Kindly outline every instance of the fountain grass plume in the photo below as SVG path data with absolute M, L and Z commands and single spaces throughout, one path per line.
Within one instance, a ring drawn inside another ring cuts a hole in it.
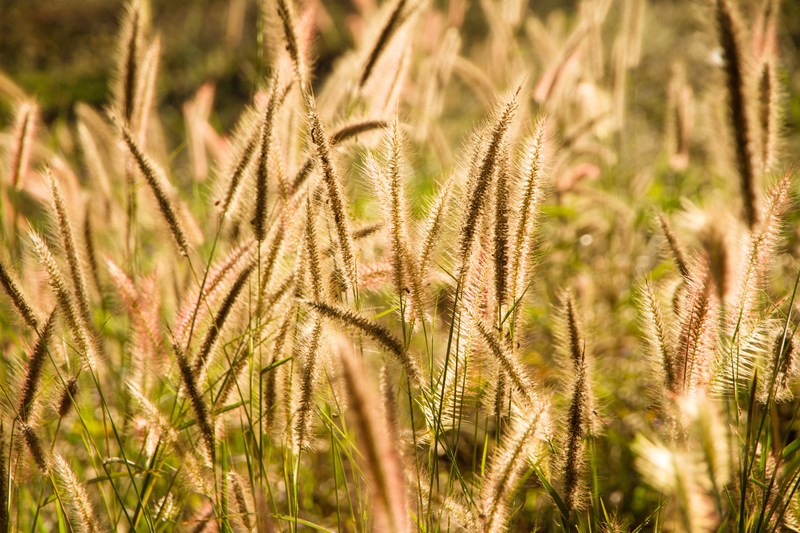
M 67 288 L 60 270 L 49 248 L 42 238 L 35 231 L 30 231 L 29 234 L 33 242 L 35 250 L 40 262 L 45 268 L 49 284 L 64 315 L 71 333 L 77 345 L 80 354 L 91 371 L 95 372 L 97 367 L 97 356 L 89 329 L 85 323 L 83 316 Z
M 255 266 L 254 262 L 249 262 L 241 271 L 227 294 L 215 316 L 213 322 L 207 331 L 192 365 L 192 370 L 195 377 L 199 377 L 206 366 L 209 358 L 217 343 L 227 320 L 234 306 L 242 293 Z
M 669 246 L 673 259 L 677 266 L 680 273 L 684 278 L 688 277 L 689 272 L 683 247 L 678 237 L 672 229 L 668 219 L 664 213 L 658 212 L 657 215 L 657 220 Z
M 370 77 L 377 62 L 382 53 L 387 47 L 389 41 L 404 21 L 404 9 L 408 1 L 406 0 L 395 0 L 394 4 L 387 20 L 381 30 L 375 43 L 370 50 L 358 81 L 358 87 L 362 89 Z
M 84 322 L 88 327 L 92 322 L 92 313 L 85 276 L 83 271 L 82 262 L 78 255 L 78 250 L 67 208 L 58 183 L 48 167 L 44 171 L 50 190 L 53 210 L 61 238 L 61 243 L 67 259 L 67 264 L 73 289 L 73 296 L 78 305 L 78 309 L 82 316 Z
M 332 132 L 329 138 L 330 147 L 334 147 L 363 133 L 385 128 L 391 124 L 388 120 L 365 118 L 347 123 Z M 316 157 L 310 155 L 306 159 L 297 172 L 291 182 L 292 189 L 296 194 L 311 174 L 317 161 Z
M 127 147 L 137 164 L 148 185 L 156 198 L 160 210 L 167 223 L 181 255 L 189 257 L 189 243 L 179 215 L 179 208 L 175 201 L 169 184 L 161 169 L 142 151 L 138 143 L 129 128 L 117 120 Z
M 338 246 L 344 266 L 345 278 L 348 288 L 357 286 L 357 274 L 354 245 L 349 227 L 348 217 L 346 211 L 346 202 L 339 177 L 333 162 L 330 144 L 317 112 L 313 96 L 308 95 L 307 104 L 309 112 L 309 133 L 311 140 L 315 147 L 317 161 L 323 173 L 323 179 L 330 205 L 337 237 Z
M 516 389 L 521 395 L 529 407 L 533 408 L 541 405 L 541 401 L 534 390 L 534 384 L 527 372 L 524 368 L 508 350 L 498 340 L 491 329 L 482 320 L 475 320 L 475 326 L 483 341 L 487 346 L 492 354 L 499 363 L 501 368 L 507 375 Z
M 745 52 L 742 42 L 743 38 L 738 16 L 729 0 L 716 0 L 715 5 L 716 17 L 719 35 L 719 41 L 723 51 L 730 109 L 730 119 L 735 143 L 736 163 L 740 178 L 740 184 L 744 209 L 744 222 L 753 231 L 759 222 L 757 172 L 754 160 L 754 145 L 752 135 L 752 126 L 749 115 L 749 104 L 747 84 L 747 72 Z
M 203 399 L 197 384 L 196 377 L 183 351 L 177 344 L 173 343 L 173 350 L 185 391 L 189 399 L 196 416 L 209 461 L 213 465 L 215 460 L 216 448 L 213 422 L 207 406 Z
M 18 189 L 22 186 L 25 174 L 27 172 L 33 143 L 35 136 L 38 108 L 35 102 L 31 101 L 26 101 L 19 105 L 17 110 L 14 131 L 14 141 L 12 146 L 9 182 L 12 187 Z
M 402 342 L 398 339 L 387 329 L 371 319 L 354 310 L 343 307 L 339 305 L 320 302 L 309 301 L 307 304 L 322 315 L 346 325 L 354 327 L 382 345 L 403 367 L 412 383 L 420 384 L 422 375 L 418 364 L 403 346 Z
M 70 378 L 61 393 L 57 406 L 57 413 L 60 418 L 64 418 L 69 412 L 75 404 L 75 403 L 79 390 L 78 376 L 77 375 Z
M 657 356 L 658 366 L 663 373 L 663 385 L 669 391 L 675 394 L 678 390 L 677 375 L 675 367 L 675 356 L 661 309 L 658 303 L 652 283 L 647 280 L 643 285 L 641 292 L 641 304 L 645 317 L 644 332 Z
M 301 379 L 299 386 L 300 395 L 299 406 L 296 413 L 292 436 L 294 445 L 297 450 L 309 449 L 311 442 L 312 419 L 316 407 L 315 402 L 315 394 L 318 384 L 321 380 L 321 355 L 324 323 L 320 314 L 314 312 L 313 321 L 304 343 L 305 347 L 302 364 Z
M 51 312 L 43 325 L 36 343 L 30 355 L 25 378 L 21 390 L 18 410 L 20 419 L 24 423 L 28 423 L 31 415 L 44 368 L 47 355 L 47 347 L 53 332 L 56 307 Z
M 10 268 L 4 260 L 0 257 L 0 284 L 8 295 L 20 316 L 26 324 L 31 328 L 36 329 L 39 323 L 39 319 L 36 312 L 28 301 L 19 285 L 15 280 Z
M 100 533 L 105 531 L 97 518 L 85 487 L 78 478 L 64 458 L 58 454 L 54 454 L 52 460 L 53 470 L 62 487 L 61 491 L 73 518 L 72 522 L 80 533 Z
M 353 414 L 359 444 L 359 450 L 363 455 L 362 468 L 371 481 L 370 485 L 374 495 L 377 527 L 381 530 L 392 533 L 409 533 L 409 515 L 407 506 L 402 461 L 394 442 L 390 441 L 391 430 L 377 408 L 381 401 L 368 385 L 369 381 L 363 369 L 362 364 L 353 353 L 350 342 L 341 338 L 338 343 L 338 351 L 343 370 L 343 376 L 349 399 L 349 409 Z
M 535 457 L 537 445 L 542 435 L 542 428 L 545 424 L 542 419 L 543 411 L 539 411 L 523 416 L 514 416 L 510 430 L 492 456 L 488 471 L 481 484 L 480 503 L 485 533 L 500 533 L 509 529 L 509 501 L 518 488 L 519 482 L 525 471 L 525 466 L 530 457 Z
M 24 441 L 31 455 L 31 457 L 39 470 L 44 475 L 49 474 L 50 462 L 47 451 L 43 446 L 39 437 L 35 429 L 31 426 L 21 422 L 21 430 Z
M 502 156 L 509 130 L 518 106 L 517 97 L 521 89 L 521 85 L 499 109 L 487 143 L 480 148 L 482 155 L 480 162 L 475 168 L 476 172 L 470 174 L 470 189 L 462 219 L 460 235 L 458 241 L 457 250 L 460 267 L 462 274 L 470 267 L 467 263 L 478 233 L 478 225 L 480 216 L 483 212 L 490 188 L 497 170 L 498 162 Z
M 256 178 L 255 214 L 253 220 L 254 232 L 256 239 L 259 243 L 265 241 L 267 234 L 267 201 L 269 178 L 269 168 L 274 144 L 273 135 L 275 127 L 276 115 L 279 105 L 279 79 L 276 75 L 272 80 L 269 98 L 261 130 L 260 149 Z

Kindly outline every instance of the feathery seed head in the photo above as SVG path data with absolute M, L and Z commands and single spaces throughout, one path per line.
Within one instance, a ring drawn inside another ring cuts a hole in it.
M 481 147 L 481 157 L 480 162 L 470 174 L 470 190 L 466 208 L 462 217 L 461 232 L 457 249 L 462 273 L 468 268 L 467 261 L 471 253 L 473 245 L 477 237 L 478 221 L 484 209 L 488 191 L 496 173 L 498 161 L 501 156 L 515 112 L 518 106 L 517 96 L 521 87 L 511 96 L 499 110 L 486 145 Z
M 63 487 L 62 493 L 68 504 L 74 522 L 81 533 L 99 533 L 104 530 L 97 519 L 86 489 L 61 455 L 55 453 L 52 459 L 54 473 Z
M 18 106 L 14 128 L 10 168 L 10 183 L 11 187 L 18 189 L 22 187 L 25 176 L 27 174 L 33 142 L 35 138 L 35 134 L 38 111 L 38 107 L 36 103 L 32 101 L 25 101 Z
M 55 313 L 57 308 L 54 308 L 48 317 L 39 333 L 39 337 L 30 355 L 25 379 L 20 396 L 19 407 L 19 416 L 23 423 L 28 423 L 34 404 L 35 399 L 42 374 L 47 353 L 47 345 L 52 334 L 53 330 Z
M 121 131 L 128 150 L 135 160 L 140 170 L 156 199 L 162 214 L 168 225 L 181 255 L 188 256 L 189 248 L 189 242 L 179 215 L 180 210 L 174 197 L 175 195 L 163 172 L 141 149 L 139 144 L 127 126 L 116 116 L 112 114 L 112 119 L 117 123 Z
M 757 174 L 754 155 L 754 145 L 752 135 L 752 125 L 750 121 L 747 82 L 747 60 L 742 42 L 740 23 L 738 16 L 729 0 L 716 0 L 716 16 L 720 42 L 724 54 L 728 88 L 731 124 L 735 142 L 736 159 L 744 208 L 744 221 L 751 230 L 756 227 L 760 219 L 758 196 Z
M 31 307 L 18 284 L 12 275 L 10 267 L 0 257 L 0 284 L 8 295 L 25 323 L 31 328 L 36 329 L 39 321 L 36 311 Z
M 69 412 L 75 403 L 79 391 L 78 376 L 74 376 L 70 378 L 60 396 L 57 409 L 57 413 L 60 419 L 61 418 L 65 417 Z
M 375 492 L 376 508 L 376 520 L 380 529 L 392 533 L 406 533 L 410 532 L 402 462 L 394 443 L 390 438 L 391 431 L 377 409 L 380 401 L 368 386 L 368 380 L 361 363 L 353 353 L 350 342 L 342 338 L 338 338 L 337 347 L 343 369 L 343 376 L 350 400 L 349 405 L 354 418 L 360 444 L 359 449 L 363 455 L 362 467 L 371 482 L 370 485 Z

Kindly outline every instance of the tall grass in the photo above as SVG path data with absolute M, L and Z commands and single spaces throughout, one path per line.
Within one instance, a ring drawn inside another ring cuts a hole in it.
M 77 151 L 68 151 L 34 99 L 3 76 L 0 96 L 15 98 L 3 140 L 0 210 L 3 356 L 0 407 L 0 532 L 23 531 L 419 531 L 687 531 L 776 532 L 800 528 L 796 339 L 799 271 L 787 225 L 796 221 L 793 174 L 781 170 L 780 55 L 775 35 L 780 9 L 768 0 L 753 36 L 747 35 L 735 1 L 717 0 L 700 14 L 706 33 L 696 46 L 721 60 L 714 75 L 693 80 L 682 62 L 660 90 L 667 116 L 664 134 L 645 121 L 627 81 L 639 71 L 645 31 L 677 11 L 641 0 L 583 0 L 570 19 L 554 13 L 544 22 L 522 3 L 485 1 L 474 5 L 396 0 L 376 9 L 358 3 L 355 45 L 324 76 L 315 66 L 315 37 L 333 21 L 325 5 L 260 2 L 265 60 L 250 101 L 229 133 L 218 134 L 208 84 L 184 108 L 188 140 L 176 148 L 165 139 L 157 103 L 161 43 L 147 0 L 131 0 L 124 9 L 110 103 L 103 111 L 75 102 Z M 469 35 L 477 19 L 486 32 Z

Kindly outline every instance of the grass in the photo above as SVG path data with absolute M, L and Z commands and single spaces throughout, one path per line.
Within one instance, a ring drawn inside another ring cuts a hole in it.
M 542 14 L 514 2 L 442 5 L 406 0 L 359 6 L 349 20 L 354 44 L 328 69 L 314 62 L 330 43 L 345 43 L 339 11 L 285 0 L 264 2 L 247 32 L 232 23 L 253 6 L 231 0 L 226 46 L 254 46 L 253 90 L 235 125 L 221 129 L 213 84 L 198 85 L 175 128 L 174 108 L 159 105 L 159 89 L 171 76 L 159 60 L 171 44 L 146 0 L 131 0 L 122 11 L 108 101 L 97 107 L 74 101 L 68 124 L 48 119 L 48 100 L 0 77 L 0 97 L 8 116 L 0 140 L 0 295 L 3 363 L 0 372 L 0 531 L 302 531 L 684 531 L 777 532 L 800 528 L 800 471 L 796 349 L 798 271 L 792 125 L 785 110 L 793 100 L 792 46 L 783 31 L 795 23 L 778 3 L 709 2 L 690 17 L 678 7 L 636 0 L 584 0 L 575 10 Z M 697 32 L 672 51 L 670 40 L 692 26 Z

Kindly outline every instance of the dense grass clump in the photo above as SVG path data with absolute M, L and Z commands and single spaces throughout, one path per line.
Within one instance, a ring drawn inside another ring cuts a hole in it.
M 0 531 L 367 531 L 404 532 L 599 531 L 776 532 L 800 529 L 800 454 L 797 348 L 796 182 L 791 171 L 793 134 L 782 117 L 791 66 L 782 50 L 780 2 L 712 1 L 688 15 L 677 5 L 641 0 L 583 0 L 568 18 L 556 10 L 545 19 L 524 3 L 392 0 L 379 7 L 362 1 L 348 19 L 355 44 L 329 65 L 317 61 L 343 31 L 342 12 L 323 2 L 259 1 L 255 43 L 241 37 L 248 2 L 231 0 L 227 41 L 256 47 L 251 98 L 227 133 L 214 112 L 215 86 L 205 83 L 183 104 L 183 122 L 176 134 L 174 107 L 160 108 L 162 42 L 148 0 L 130 0 L 123 9 L 108 98 L 100 107 L 73 101 L 67 122 L 50 120 L 37 99 L 0 73 L 0 236 L 0 324 L 3 358 L 0 381 Z M 674 34 L 693 24 L 691 55 L 669 46 Z

